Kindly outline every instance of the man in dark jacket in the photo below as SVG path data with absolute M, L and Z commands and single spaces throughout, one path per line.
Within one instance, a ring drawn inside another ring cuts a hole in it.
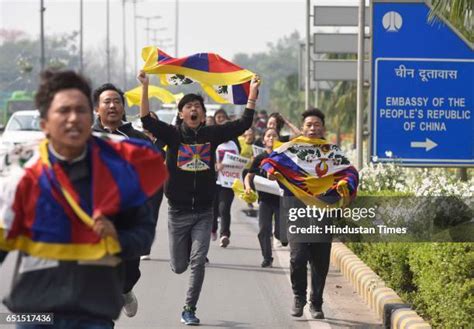
M 219 126 L 205 126 L 206 112 L 203 99 L 200 95 L 192 94 L 185 95 L 178 104 L 179 125 L 173 126 L 152 118 L 149 113 L 148 92 L 148 78 L 145 73 L 141 72 L 138 77 L 143 86 L 140 113 L 144 129 L 149 131 L 168 146 L 166 162 L 170 176 L 165 188 L 165 193 L 169 202 L 168 230 L 170 247 L 171 267 L 175 273 L 183 273 L 189 265 L 191 269 L 190 281 L 185 304 L 181 317 L 181 322 L 190 325 L 199 324 L 199 320 L 195 315 L 196 305 L 198 301 L 204 278 L 206 257 L 209 249 L 211 230 L 213 218 L 213 201 L 216 187 L 215 180 L 215 153 L 218 145 L 241 135 L 251 126 L 260 82 L 257 76 L 251 82 L 247 106 L 241 119 L 229 122 Z
M 124 282 L 124 268 L 121 260 L 134 259 L 149 251 L 154 237 L 154 225 L 149 207 L 145 204 L 122 211 L 112 216 L 95 215 L 93 230 L 102 238 L 110 236 L 119 241 L 122 250 L 118 257 L 111 256 L 97 261 L 60 261 L 52 259 L 35 257 L 20 252 L 19 272 L 10 294 L 4 301 L 7 307 L 15 313 L 32 313 L 43 312 L 54 313 L 54 324 L 51 328 L 70 328 L 87 329 L 91 328 L 106 329 L 113 328 L 112 320 L 117 319 L 124 303 L 122 293 Z M 71 183 L 72 187 L 85 203 L 85 207 L 92 207 L 92 188 L 93 180 L 100 180 L 100 177 L 91 177 L 91 154 L 88 142 L 91 137 L 92 109 L 91 88 L 84 78 L 71 71 L 47 72 L 42 74 L 42 81 L 36 96 L 36 102 L 41 118 L 41 128 L 49 140 L 48 151 L 55 159 Z M 52 199 L 44 199 L 43 203 L 50 202 L 52 209 L 57 206 Z M 0 264 L 5 256 L 5 252 L 0 252 Z M 63 208 L 65 212 L 70 210 Z
M 93 131 L 109 133 L 127 138 L 136 138 L 152 142 L 145 134 L 135 129 L 130 122 L 126 122 L 125 118 L 124 99 L 124 93 L 114 85 L 110 83 L 106 83 L 94 90 L 93 95 L 94 108 L 97 114 L 97 117 L 92 127 Z M 137 298 L 133 292 L 133 288 L 138 281 L 141 275 L 139 267 L 140 263 L 140 257 L 125 261 L 125 282 L 123 291 L 125 303 L 123 311 L 128 317 L 132 317 L 136 315 L 138 308 Z M 148 202 L 152 210 L 152 215 L 156 225 L 158 217 L 159 208 L 163 197 L 163 191 L 161 188 Z M 147 256 L 150 252 L 143 254 Z

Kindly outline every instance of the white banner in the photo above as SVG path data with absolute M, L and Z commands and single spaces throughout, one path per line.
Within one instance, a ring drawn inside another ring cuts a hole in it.
M 242 172 L 248 163 L 249 159 L 241 156 L 226 152 L 222 161 L 223 169 L 219 171 L 218 180 L 221 186 L 228 188 L 231 188 L 234 181 L 236 179 L 242 180 Z
M 273 194 L 279 196 L 283 196 L 283 190 L 281 189 L 276 181 L 273 181 L 257 175 L 255 175 L 253 180 L 254 184 L 256 190 L 260 192 L 265 192 L 271 194 Z

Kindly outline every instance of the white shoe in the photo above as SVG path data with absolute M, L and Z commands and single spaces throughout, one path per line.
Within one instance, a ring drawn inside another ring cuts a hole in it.
M 128 317 L 133 317 L 136 315 L 138 308 L 138 304 L 137 299 L 133 291 L 131 291 L 123 295 L 124 301 L 124 305 L 122 310 L 124 314 Z
M 151 259 L 150 255 L 144 255 L 139 258 L 142 260 L 151 260 Z
M 276 248 L 282 248 L 283 246 L 280 240 L 279 240 L 275 238 L 274 240 L 273 238 L 273 247 Z
M 220 240 L 220 247 L 225 248 L 229 245 L 230 241 L 229 237 L 225 236 L 222 236 Z

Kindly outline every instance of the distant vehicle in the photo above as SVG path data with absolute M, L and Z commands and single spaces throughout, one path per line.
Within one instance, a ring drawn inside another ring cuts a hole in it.
M 42 139 L 45 137 L 43 133 L 40 128 L 40 116 L 39 111 L 35 110 L 25 111 L 20 111 L 13 113 L 9 120 L 1 137 L 0 138 L 0 144 L 4 147 L 9 145 L 23 143 Z
M 23 91 L 14 91 L 9 98 L 5 101 L 5 108 L 1 114 L 0 119 L 0 124 L 5 124 L 13 113 L 20 111 L 30 111 L 35 109 L 33 94 L 29 92 Z

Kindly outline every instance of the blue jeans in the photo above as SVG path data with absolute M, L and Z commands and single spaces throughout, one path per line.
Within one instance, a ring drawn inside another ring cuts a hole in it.
M 111 321 L 91 320 L 57 317 L 55 316 L 54 320 L 54 324 L 50 325 L 39 325 L 17 324 L 16 328 L 19 329 L 113 329 L 115 324 Z
M 209 250 L 211 229 L 213 218 L 213 208 L 197 210 L 186 210 L 169 207 L 168 228 L 171 264 L 172 271 L 178 274 L 183 273 L 189 265 L 191 269 L 189 284 L 186 299 L 186 305 L 195 307 L 198 301 L 204 279 L 206 258 Z

